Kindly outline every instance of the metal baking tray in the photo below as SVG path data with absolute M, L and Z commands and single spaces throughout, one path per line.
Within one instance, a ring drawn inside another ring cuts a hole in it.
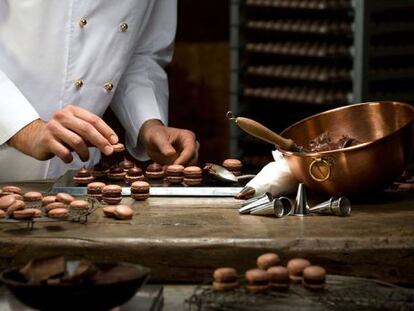
M 183 185 L 170 185 L 162 180 L 155 180 L 157 181 L 147 180 L 150 184 L 150 196 L 156 196 L 201 197 L 205 196 L 210 197 L 231 197 L 241 191 L 243 185 L 239 183 L 231 184 L 224 184 L 209 178 L 203 178 L 203 182 L 200 186 L 194 187 Z M 72 179 L 76 171 L 72 170 L 69 170 L 54 183 L 48 191 L 50 193 L 55 193 L 64 192 L 76 196 L 83 196 L 87 194 L 87 190 L 85 186 L 77 186 Z M 124 182 L 117 182 L 106 179 L 98 180 L 109 184 L 119 184 L 122 188 L 122 196 L 130 196 L 130 187 Z

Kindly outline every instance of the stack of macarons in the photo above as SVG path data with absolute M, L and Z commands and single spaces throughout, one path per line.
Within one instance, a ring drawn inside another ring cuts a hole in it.
M 146 200 L 149 196 L 150 185 L 148 182 L 144 181 L 136 181 L 131 184 L 130 193 L 131 191 L 131 197 L 135 200 L 139 201 Z
M 149 164 L 146 169 L 145 174 L 148 179 L 160 179 L 164 178 L 164 171 L 163 166 L 159 164 L 154 162 L 154 163 Z
M 102 209 L 105 216 L 107 217 L 114 218 L 120 220 L 128 220 L 133 218 L 134 212 L 132 208 L 130 206 L 126 205 L 109 205 L 111 206 L 106 206 Z
M 108 179 L 118 181 L 124 180 L 126 173 L 122 168 L 117 166 L 114 166 L 110 168 L 108 173 L 107 174 Z
M 125 178 L 126 181 L 131 184 L 136 181 L 142 181 L 145 179 L 143 173 L 142 169 L 138 167 L 132 167 L 134 168 L 130 168 L 127 172 Z
M 183 172 L 184 174 L 184 181 L 183 179 L 184 184 L 188 185 L 189 186 L 197 186 L 201 184 L 203 180 L 202 175 L 202 170 L 200 167 L 196 166 L 187 166 L 189 167 L 185 167 Z
M 24 202 L 25 202 L 27 207 L 30 208 L 36 208 L 41 209 L 43 196 L 40 192 L 34 191 L 31 191 L 24 193 L 23 198 Z
M 236 159 L 227 159 L 223 161 L 222 166 L 231 172 L 236 176 L 240 176 L 241 175 L 242 167 L 242 163 L 240 160 Z
M 72 201 L 69 206 L 69 211 L 71 216 L 73 217 L 77 217 L 85 215 L 88 212 L 89 208 L 89 204 L 86 200 L 82 200 L 78 199 L 73 201 Z
M 184 178 L 184 166 L 183 166 L 179 164 L 172 164 L 174 165 L 169 165 L 166 170 L 166 179 L 168 183 L 173 184 L 179 184 L 183 182 Z
M 215 270 L 213 274 L 213 281 L 212 286 L 214 290 L 223 291 L 231 290 L 239 287 L 239 284 L 237 272 L 234 268 L 228 267 L 223 267 Z
M 92 182 L 93 181 L 95 177 L 92 175 L 91 171 L 84 167 L 77 171 L 76 171 L 74 176 L 73 179 L 76 185 L 85 185 Z
M 121 168 L 126 172 L 128 172 L 128 170 L 135 167 L 135 166 L 134 162 L 131 161 L 125 158 L 124 160 L 119 163 L 119 167 Z
M 93 169 L 92 173 L 95 178 L 102 179 L 107 177 L 107 173 L 109 172 L 109 166 L 103 163 L 100 162 L 94 166 Z
M 268 272 L 266 270 L 258 269 L 251 269 L 247 271 L 246 270 L 245 276 L 247 283 L 246 288 L 252 293 L 261 293 L 267 291 L 269 287 L 269 282 L 270 280 Z
M 120 203 L 122 199 L 122 189 L 120 186 L 116 185 L 107 185 L 102 188 L 102 200 L 106 203 L 110 205 L 116 205 Z
M 92 182 L 87 185 L 87 192 L 88 196 L 95 199 L 99 201 L 102 199 L 102 190 L 106 185 L 105 183 L 101 182 Z

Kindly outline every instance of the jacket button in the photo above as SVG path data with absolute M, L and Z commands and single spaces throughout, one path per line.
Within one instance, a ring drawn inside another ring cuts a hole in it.
M 114 86 L 112 82 L 106 82 L 104 85 L 104 89 L 108 92 L 111 92 L 112 91 Z
M 119 27 L 119 28 L 121 32 L 125 32 L 128 28 L 128 24 L 124 22 L 120 24 Z
M 83 87 L 84 83 L 83 80 L 79 79 L 75 81 L 74 80 L 74 85 L 77 90 L 78 90 Z
M 87 25 L 87 20 L 83 17 L 81 17 L 79 21 L 79 25 L 82 29 L 83 28 Z

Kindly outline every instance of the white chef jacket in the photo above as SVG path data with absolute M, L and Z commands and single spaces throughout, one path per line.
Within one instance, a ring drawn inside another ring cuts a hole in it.
M 54 112 L 69 104 L 77 105 L 101 116 L 110 105 L 126 130 L 126 144 L 129 151 L 139 160 L 147 159 L 145 151 L 136 144 L 140 127 L 147 119 L 159 119 L 166 124 L 168 112 L 168 91 L 167 78 L 163 66 L 171 60 L 176 26 L 176 0 L 88 0 L 0 0 L 0 181 L 28 180 L 58 177 L 68 169 L 81 167 L 83 163 L 74 154 L 74 161 L 68 165 L 56 157 L 48 161 L 38 161 L 19 152 L 5 143 L 22 128 L 37 118 L 49 120 Z M 98 162 L 100 152 L 90 147 L 91 158 L 87 166 Z

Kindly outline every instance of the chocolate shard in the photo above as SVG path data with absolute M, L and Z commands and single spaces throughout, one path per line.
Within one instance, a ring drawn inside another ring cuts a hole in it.
M 58 278 L 66 273 L 66 260 L 62 255 L 57 257 L 35 259 L 32 260 L 22 268 L 18 271 L 27 279 L 29 283 L 34 284 L 39 284 L 45 282 L 50 279 Z

